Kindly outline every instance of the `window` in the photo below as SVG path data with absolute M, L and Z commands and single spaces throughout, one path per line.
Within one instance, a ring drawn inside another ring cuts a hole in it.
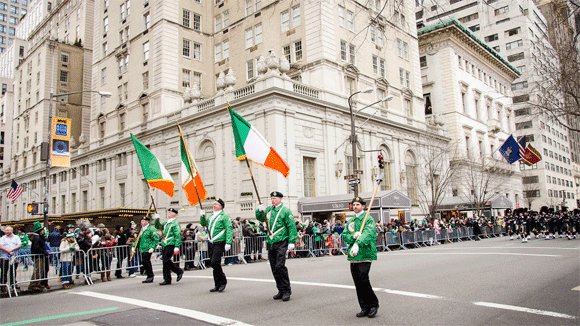
M 426 56 L 422 56 L 421 58 L 420 56 L 420 66 L 421 68 L 426 67 L 427 67 L 427 60 Z
M 349 45 L 350 59 L 350 63 L 354 65 L 355 64 L 356 54 L 356 49 L 355 45 L 351 44 Z
M 214 46 L 215 51 L 214 52 L 215 56 L 214 61 L 217 62 L 221 61 L 221 44 L 218 44 Z
M 182 25 L 189 28 L 190 26 L 190 21 L 191 13 L 189 10 L 183 9 L 182 20 Z
M 479 18 L 479 14 L 478 13 L 474 13 L 474 14 L 469 15 L 458 19 L 458 22 L 459 21 L 464 24 L 468 22 Z
M 108 17 L 105 17 L 103 20 L 103 32 L 105 35 L 108 31 Z
M 252 47 L 253 45 L 253 35 L 252 28 L 248 28 L 250 29 L 245 30 L 245 48 L 248 49 Z
M 201 44 L 199 43 L 194 42 L 193 59 L 196 60 L 201 61 L 202 57 L 201 56 Z
M 346 27 L 345 12 L 345 8 L 341 6 L 338 6 L 338 10 L 339 24 L 340 27 Z
M 315 170 L 315 166 L 316 158 L 305 157 L 303 158 L 304 180 L 304 197 L 316 197 L 315 188 L 315 177 L 316 175 Z
M 229 13 L 228 11 L 224 11 L 222 15 L 223 15 L 223 28 L 227 28 L 229 25 Z
M 142 76 L 143 90 L 147 90 L 149 86 L 149 75 L 148 71 L 142 74 Z
M 126 116 L 124 112 L 119 114 L 119 130 L 121 130 L 121 131 L 125 129 L 126 121 Z M 125 158 L 125 165 L 126 163 L 126 156 Z
M 301 24 L 300 9 L 300 5 L 299 5 L 292 8 L 292 28 L 295 28 Z
M 222 44 L 222 55 L 223 59 L 229 58 L 229 40 L 224 40 Z
M 99 136 L 100 138 L 104 138 L 105 137 L 106 127 L 106 123 L 105 121 L 101 121 L 99 124 Z
M 400 75 L 400 85 L 403 86 L 404 86 L 404 82 L 405 70 L 402 68 L 399 69 Z
M 222 19 L 221 15 L 218 15 L 214 17 L 214 32 L 217 32 L 221 30 L 222 28 L 222 24 L 221 19 Z
M 406 71 L 406 87 L 409 88 L 410 88 L 410 72 L 408 71 Z
M 413 115 L 412 104 L 410 100 L 406 99 L 404 101 L 404 106 L 405 112 L 408 117 L 412 117 Z
M 150 13 L 148 12 L 143 15 L 144 28 L 147 29 L 151 28 L 150 27 Z
M 529 101 L 529 94 L 523 94 L 525 95 L 514 96 L 513 99 L 513 103 L 519 103 Z M 517 115 L 517 111 L 519 110 L 516 110 L 516 117 Z M 529 111 L 529 108 L 528 110 L 525 111 Z
M 250 60 L 246 62 L 246 79 L 249 80 L 253 78 L 254 77 L 253 64 L 253 60 Z
M 105 85 L 106 83 L 106 67 L 101 69 L 101 85 Z
M 149 59 L 149 42 L 145 42 L 143 45 L 143 60 L 146 61 Z
M 506 50 L 508 50 L 516 48 L 523 46 L 523 40 L 521 39 L 519 40 L 507 43 L 506 44 Z
M 480 30 L 480 26 L 481 25 L 477 24 L 476 25 L 469 27 L 469 30 L 473 31 L 471 32 L 476 32 Z
M 259 44 L 262 43 L 262 23 L 258 24 L 254 27 L 255 40 L 255 44 Z
M 60 73 L 60 77 L 59 81 L 64 83 L 68 82 L 68 72 L 66 71 L 62 71 L 61 69 Z
M 103 58 L 104 57 L 107 55 L 108 47 L 108 43 L 106 42 L 105 41 L 102 45 Z
M 287 9 L 286 11 L 282 12 L 281 15 L 281 32 L 285 32 L 289 30 L 290 29 L 289 12 Z
M 374 55 L 372 57 L 373 69 L 373 73 L 378 74 L 378 57 Z
M 191 41 L 187 39 L 183 39 L 183 43 L 182 52 L 183 56 L 187 58 L 190 58 L 190 49 Z
M 496 16 L 509 12 L 509 6 L 505 6 L 494 10 L 494 12 L 495 16 Z
M 291 56 L 290 45 L 287 45 L 283 47 L 283 55 L 285 56 L 289 63 L 291 63 Z
M 127 100 L 128 98 L 128 82 L 127 82 L 123 84 L 124 95 L 124 99 Z
M 354 13 L 352 11 L 348 10 L 347 11 L 347 15 L 348 29 L 353 32 L 354 32 Z
M 516 35 L 520 33 L 521 29 L 522 28 L 519 27 L 505 31 L 505 34 L 507 37 Z
M 512 90 L 516 90 L 523 89 L 528 87 L 528 82 L 526 81 L 521 82 L 512 84 Z
M 347 59 L 347 45 L 346 41 L 342 40 L 341 39 L 340 46 L 341 51 L 340 55 L 342 60 L 346 61 Z
M 247 0 L 245 1 L 246 11 L 246 16 L 251 15 L 253 11 L 251 10 L 253 10 L 252 5 L 253 7 L 252 0 Z
M 191 71 L 187 69 L 182 69 L 182 86 L 186 88 L 189 88 L 191 84 L 190 85 L 190 81 Z
M 301 40 L 294 42 L 295 57 L 295 61 L 298 61 L 302 59 L 302 47 Z
M 510 62 L 521 60 L 525 57 L 523 52 L 507 56 L 507 60 Z

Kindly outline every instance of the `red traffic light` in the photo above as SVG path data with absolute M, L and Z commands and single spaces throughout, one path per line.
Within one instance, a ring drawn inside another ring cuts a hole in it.
M 378 155 L 378 160 L 380 160 L 378 161 L 383 160 L 383 156 L 382 155 Z

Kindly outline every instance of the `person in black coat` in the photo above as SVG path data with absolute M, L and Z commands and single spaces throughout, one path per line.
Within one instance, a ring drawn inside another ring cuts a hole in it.
M 28 289 L 30 291 L 42 291 L 49 288 L 48 285 L 48 280 L 41 280 L 47 277 L 46 269 L 48 261 L 48 257 L 49 253 L 47 249 L 46 240 L 44 236 L 44 229 L 40 222 L 34 222 L 34 232 L 28 235 L 31 242 L 31 253 L 33 256 L 34 268 L 31 280 Z

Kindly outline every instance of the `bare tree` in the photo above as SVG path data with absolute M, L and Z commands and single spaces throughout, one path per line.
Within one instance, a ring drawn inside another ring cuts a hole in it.
M 418 176 L 415 180 L 425 181 L 426 186 L 416 186 L 419 205 L 422 211 L 431 218 L 434 218 L 444 198 L 448 188 L 452 181 L 457 171 L 453 166 L 449 164 L 449 158 L 456 150 L 456 144 L 436 142 L 434 139 L 433 141 L 421 144 L 417 148 L 417 154 L 418 161 L 417 172 Z
M 509 188 L 506 178 L 514 173 L 508 163 L 502 160 L 491 157 L 483 157 L 478 159 L 466 161 L 467 160 L 456 160 L 451 162 L 452 166 L 459 171 L 456 180 L 458 184 L 457 188 L 460 196 L 467 202 L 469 202 L 474 211 L 478 216 L 482 216 L 484 210 L 490 201 L 494 196 L 506 193 Z
M 523 197 L 526 204 L 529 209 L 531 209 L 533 203 L 540 195 L 540 187 L 537 175 L 530 174 L 530 171 L 523 171 Z

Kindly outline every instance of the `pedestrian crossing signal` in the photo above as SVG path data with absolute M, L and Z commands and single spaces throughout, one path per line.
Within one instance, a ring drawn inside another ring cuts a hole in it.
M 33 214 L 38 214 L 38 203 L 31 203 L 27 205 L 27 212 L 30 214 L 35 215 Z

